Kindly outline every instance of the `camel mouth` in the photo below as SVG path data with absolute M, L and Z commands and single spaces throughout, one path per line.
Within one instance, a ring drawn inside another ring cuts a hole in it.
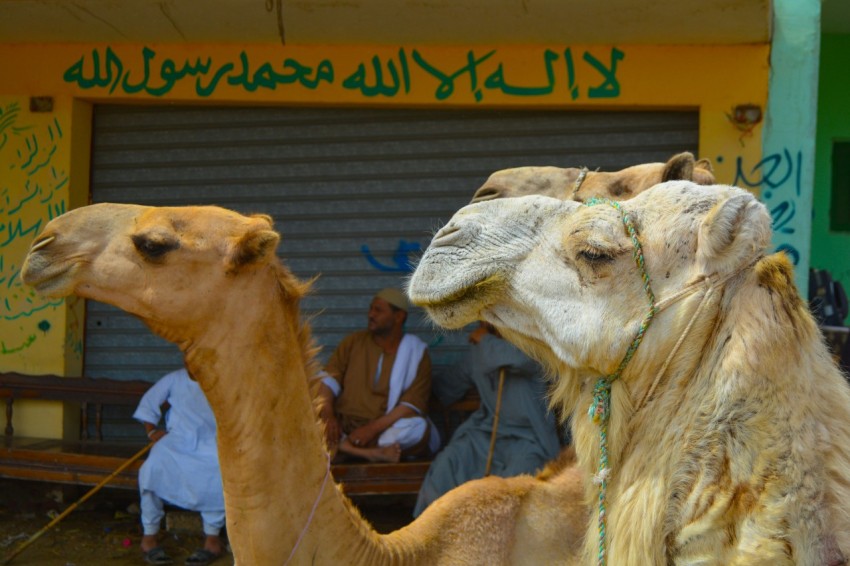
M 472 299 L 479 294 L 479 291 L 493 284 L 497 276 L 492 275 L 483 277 L 471 283 L 463 285 L 455 289 L 443 292 L 437 291 L 425 292 L 421 289 L 415 289 L 411 287 L 409 292 L 412 302 L 421 307 L 426 308 L 438 308 Z
M 73 263 L 63 265 L 58 267 L 50 263 L 40 255 L 31 253 L 27 258 L 21 271 L 21 279 L 25 284 L 30 286 L 41 295 L 49 297 L 60 297 L 68 295 L 71 291 L 69 287 L 70 274 L 74 267 Z
M 450 290 L 433 290 L 427 291 L 412 284 L 408 292 L 413 303 L 423 308 L 436 323 L 447 328 L 460 328 L 481 318 L 481 312 L 490 307 L 495 301 L 499 293 L 505 287 L 505 280 L 501 275 L 495 273 L 480 278 L 468 283 L 460 285 Z
M 460 271 L 451 268 L 459 261 L 470 261 L 470 253 L 475 257 L 475 244 L 482 236 L 483 228 L 477 215 L 459 213 L 436 233 L 428 249 L 421 259 L 409 282 L 408 293 L 413 303 L 424 308 L 433 321 L 446 328 L 458 328 L 479 319 L 481 312 L 497 300 L 498 292 L 505 288 L 505 274 L 501 273 L 501 263 L 490 255 L 471 260 L 475 265 L 475 269 Z M 476 205 L 468 205 L 470 209 L 479 210 Z

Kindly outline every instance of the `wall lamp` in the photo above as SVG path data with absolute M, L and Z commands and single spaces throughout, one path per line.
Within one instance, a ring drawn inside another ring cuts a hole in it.
M 741 104 L 733 107 L 731 113 L 726 114 L 728 119 L 741 133 L 739 140 L 743 146 L 743 138 L 751 136 L 755 126 L 761 122 L 763 118 L 762 108 L 758 105 L 754 104 Z

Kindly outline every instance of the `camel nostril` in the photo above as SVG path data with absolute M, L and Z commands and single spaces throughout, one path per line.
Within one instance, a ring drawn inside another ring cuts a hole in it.
M 465 222 L 461 223 L 451 222 L 438 231 L 431 242 L 431 246 L 435 247 L 452 245 L 456 246 L 460 246 L 474 238 L 480 231 L 480 227 L 477 223 L 471 222 Z
M 34 252 L 48 245 L 56 239 L 55 236 L 49 236 L 42 239 L 36 239 L 32 244 L 30 252 Z
M 450 236 L 461 229 L 457 226 L 451 223 L 446 225 L 437 232 L 432 240 L 438 240 Z
M 501 197 L 501 192 L 498 188 L 492 187 L 483 187 L 476 191 L 471 201 L 471 203 L 479 202 L 489 200 L 497 199 Z

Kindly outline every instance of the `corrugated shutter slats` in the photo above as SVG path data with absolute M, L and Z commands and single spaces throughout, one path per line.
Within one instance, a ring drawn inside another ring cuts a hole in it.
M 385 286 L 401 286 L 407 273 L 380 270 L 363 253 L 364 246 L 383 269 L 398 268 L 393 255 L 407 247 L 411 261 L 428 243 L 433 232 L 451 217 L 494 170 L 525 165 L 586 166 L 610 171 L 641 162 L 664 161 L 679 151 L 697 150 L 698 122 L 697 112 L 593 112 L 235 107 L 97 106 L 95 110 L 92 180 L 93 202 L 129 202 L 154 205 L 216 204 L 248 213 L 260 212 L 272 215 L 283 237 L 279 252 L 296 275 L 306 279 L 320 273 L 314 292 L 303 304 L 326 358 L 343 335 L 365 326 L 366 311 L 373 292 Z M 176 348 L 153 336 L 141 322 L 113 308 L 89 300 L 87 307 L 84 371 L 88 376 L 153 380 L 182 363 Z M 466 334 L 438 331 L 418 312 L 413 312 L 407 327 L 430 343 L 435 365 L 454 363 L 465 348 Z

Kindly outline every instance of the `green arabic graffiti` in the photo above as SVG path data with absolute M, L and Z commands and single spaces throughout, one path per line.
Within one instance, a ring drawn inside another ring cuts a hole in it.
M 37 121 L 30 115 L 22 113 L 19 101 L 0 106 L 0 161 L 4 167 L 4 174 L 0 176 L 0 287 L 3 291 L 0 303 L 0 320 L 9 321 L 29 319 L 33 314 L 62 304 L 65 299 L 53 300 L 38 296 L 31 289 L 24 287 L 20 279 L 20 265 L 33 238 L 50 219 L 65 211 L 66 203 L 59 190 L 68 184 L 68 175 L 56 161 L 57 148 L 64 136 L 63 129 L 58 119 L 53 118 Z M 5 353 L 17 353 L 21 348 L 7 348 L 4 344 L 1 349 Z
M 583 53 L 583 59 L 592 65 L 598 71 L 602 74 L 605 80 L 601 85 L 589 89 L 588 93 L 591 98 L 609 98 L 619 96 L 620 90 L 619 83 L 616 78 L 616 71 L 617 63 L 624 58 L 624 53 L 614 47 L 611 52 L 611 60 L 610 69 L 597 59 L 587 52 Z
M 7 348 L 4 342 L 0 341 L 0 354 L 5 355 L 11 354 L 22 351 L 29 347 L 34 343 L 36 339 L 36 335 L 30 335 L 20 346 L 11 348 Z
M 346 78 L 341 85 L 345 88 L 351 90 L 360 90 L 364 96 L 369 97 L 380 95 L 391 97 L 396 95 L 403 84 L 405 93 L 410 93 L 410 74 L 406 55 L 403 50 L 399 50 L 399 61 L 400 75 L 393 60 L 386 61 L 386 67 L 392 82 L 385 84 L 383 76 L 383 63 L 378 56 L 374 56 L 371 61 L 374 75 L 374 84 L 368 84 L 368 72 L 364 63 L 359 64 L 356 71 Z
M 93 49 L 89 55 L 83 55 L 64 72 L 63 80 L 85 90 L 106 89 L 108 93 L 143 94 L 161 98 L 181 83 L 192 80 L 196 95 L 203 98 L 209 97 L 225 86 L 240 89 L 247 93 L 287 86 L 314 91 L 322 86 L 338 84 L 334 62 L 326 58 L 313 65 L 287 57 L 278 63 L 269 61 L 252 62 L 245 50 L 239 53 L 237 60 L 214 62 L 212 57 L 177 60 L 169 58 L 159 59 L 156 51 L 148 47 L 141 48 L 141 60 L 126 64 L 111 47 Z M 467 88 L 477 102 L 483 101 L 487 92 L 497 92 L 510 97 L 536 97 L 553 95 L 562 82 L 573 101 L 581 97 L 581 90 L 577 82 L 578 69 L 571 48 L 566 48 L 561 54 L 548 48 L 542 52 L 541 61 L 546 81 L 537 85 L 522 85 L 509 82 L 512 69 L 499 59 L 497 49 L 480 54 L 469 49 L 460 65 L 450 69 L 442 68 L 426 59 L 420 51 L 400 48 L 394 56 L 383 58 L 377 55 L 356 64 L 354 70 L 341 76 L 339 84 L 343 89 L 358 92 L 365 98 L 383 97 L 388 98 L 410 94 L 415 80 L 436 81 L 434 100 L 443 101 L 460 95 L 462 89 Z M 582 73 L 590 71 L 602 78 L 602 83 L 586 88 L 586 98 L 611 98 L 620 96 L 620 84 L 617 77 L 617 66 L 626 56 L 618 48 L 610 48 L 608 65 L 586 50 L 582 55 Z M 564 66 L 555 65 L 563 56 Z

